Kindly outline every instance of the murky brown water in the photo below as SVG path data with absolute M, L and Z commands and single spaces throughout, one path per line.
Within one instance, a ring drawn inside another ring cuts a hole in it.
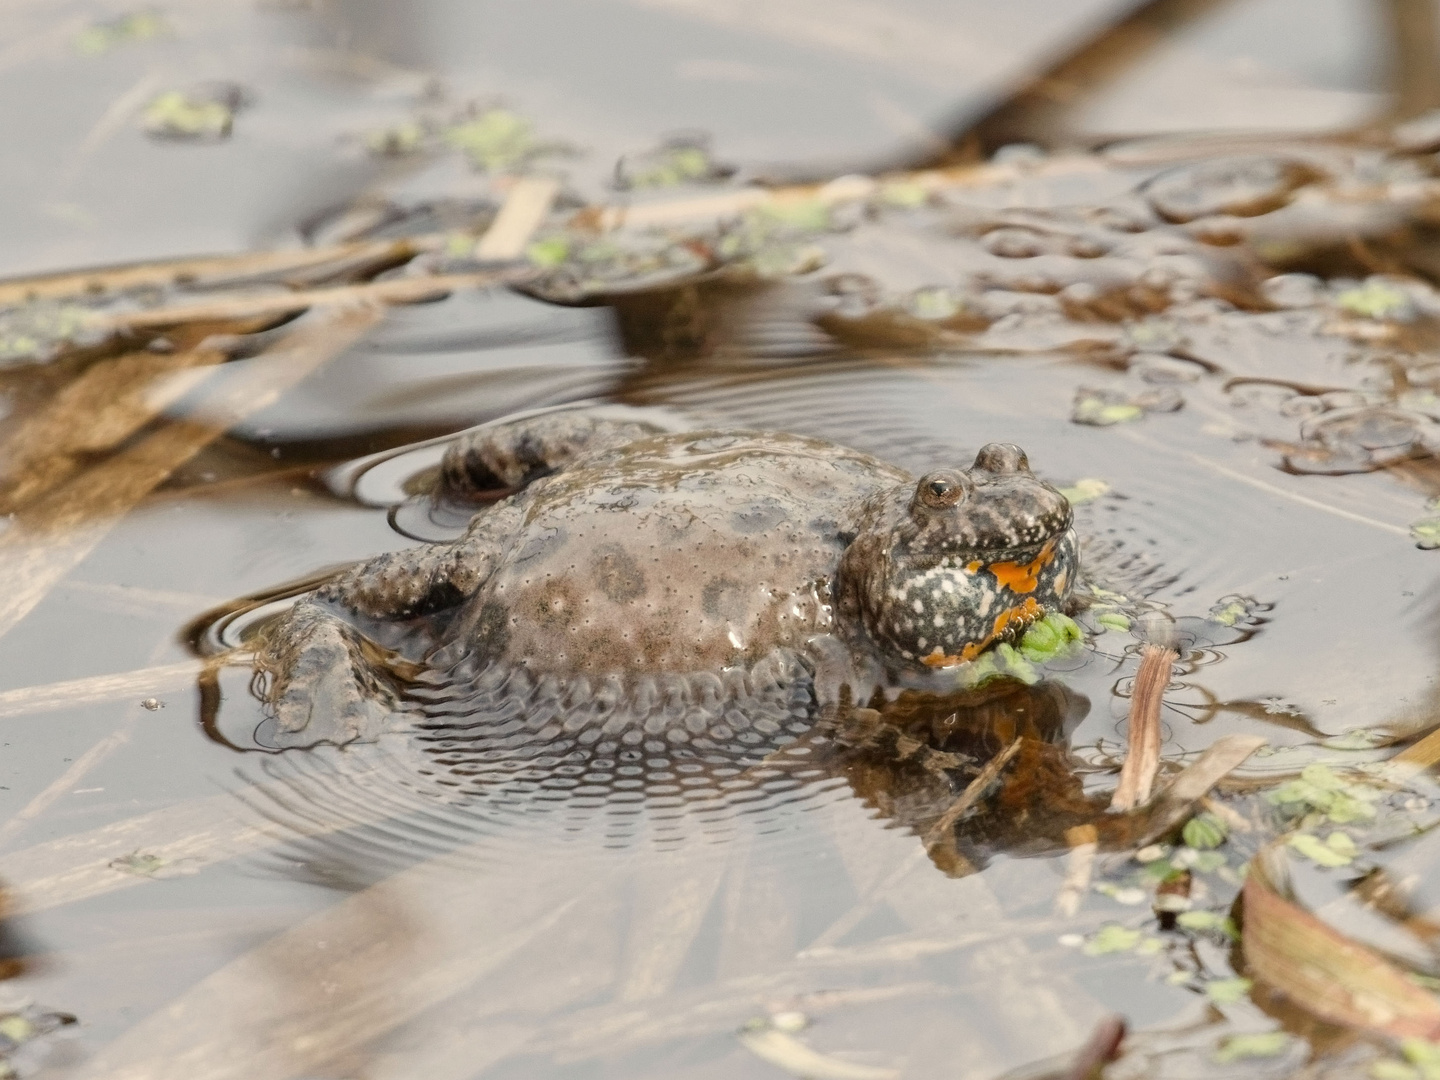
M 266 318 L 197 320 L 152 349 L 64 343 L 47 366 L 18 338 L 47 331 L 0 323 L 7 599 L 0 611 L 0 871 L 8 896 L 0 1006 L 72 1013 L 80 1022 L 14 1058 L 17 1068 L 55 1077 L 768 1077 L 784 1073 L 736 1034 L 749 1020 L 802 1012 L 833 1076 L 986 1077 L 1077 1047 L 1106 1013 L 1149 1031 L 1164 1075 L 1213 1075 L 1216 1041 L 1272 1022 L 1247 999 L 1218 1006 L 1200 990 L 1233 972 L 1230 951 L 1211 940 L 1091 955 L 1073 940 L 1142 913 L 1099 891 L 1060 916 L 1067 829 L 1113 784 L 1140 645 L 1161 638 L 1183 646 L 1163 717 L 1166 760 L 1181 762 L 1228 733 L 1260 733 L 1272 743 L 1241 775 L 1283 775 L 1326 753 L 1325 736 L 1434 721 L 1439 557 L 1410 534 L 1440 490 L 1436 346 L 1434 141 L 1412 131 L 1410 149 L 1378 141 L 1129 142 L 1102 158 L 1010 154 L 988 172 L 864 192 L 815 220 L 753 221 L 737 234 L 699 228 L 686 256 L 573 250 L 543 279 L 384 310 L 318 308 L 278 330 Z M 807 759 L 741 744 L 678 761 L 647 746 L 541 746 L 521 727 L 451 725 L 432 707 L 425 735 L 275 754 L 243 658 L 197 690 L 195 656 L 237 644 L 291 582 L 458 528 L 415 496 L 443 435 L 520 411 L 590 401 L 830 438 L 916 471 L 965 462 L 992 439 L 1023 444 L 1039 474 L 1074 491 L 1092 576 L 1128 599 L 1090 612 L 1088 649 L 986 699 L 897 706 L 892 719 L 935 749 L 983 761 L 1024 735 L 1017 777 L 938 850 L 920 837 L 958 793 L 938 772 L 881 744 L 828 745 Z M 4 268 L 18 274 L 191 253 L 295 246 L 443 233 L 487 216 L 501 190 L 452 151 L 392 158 L 367 153 L 366 138 L 501 96 L 547 139 L 589 151 L 561 161 L 578 200 L 610 199 L 611 164 L 680 126 L 706 126 L 745 174 L 886 158 L 1074 30 L 1091 10 L 1032 3 L 1033 35 L 977 65 L 939 62 L 936 40 L 1016 41 L 1027 11 L 896 9 L 877 46 L 804 5 L 760 19 L 743 4 L 544 5 L 558 35 L 527 5 L 231 4 L 163 11 L 159 32 L 119 27 L 76 47 L 98 16 L 89 5 L 17 4 L 0 55 L 7 140 Z M 1267 60 L 1288 76 L 1291 126 L 1348 122 L 1376 101 L 1373 56 L 1322 61 L 1290 42 Z M 214 143 L 147 139 L 138 118 L 160 94 L 222 80 L 244 87 L 231 135 Z M 98 307 L 124 319 L 152 303 L 212 296 L 169 286 Z M 741 254 L 698 278 L 685 260 L 730 238 Z M 1224 53 L 1221 23 L 1187 46 L 1202 71 Z M 1245 1075 L 1281 1075 L 1299 1051 L 1227 1067 Z M 845 11 L 859 29 L 884 13 L 861 3 Z M 1233 896 L 1233 856 L 1211 893 Z

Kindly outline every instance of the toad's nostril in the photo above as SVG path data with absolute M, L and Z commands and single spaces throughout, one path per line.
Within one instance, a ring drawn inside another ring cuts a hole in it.
M 1007 443 L 990 443 L 981 448 L 974 462 L 974 468 L 994 473 L 1029 472 L 1028 460 L 1023 450 L 1015 444 Z

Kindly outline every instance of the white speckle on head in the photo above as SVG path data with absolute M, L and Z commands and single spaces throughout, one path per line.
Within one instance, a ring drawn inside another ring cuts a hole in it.
M 923 614 L 925 609 L 922 601 L 918 599 L 911 604 L 913 610 L 918 614 Z

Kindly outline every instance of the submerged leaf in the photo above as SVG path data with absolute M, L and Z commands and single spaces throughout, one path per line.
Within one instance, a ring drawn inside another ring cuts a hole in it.
M 1208 850 L 1216 848 L 1225 842 L 1229 831 L 1224 822 L 1213 814 L 1206 812 L 1196 816 L 1186 823 L 1182 832 L 1182 840 L 1191 848 L 1199 850 Z
M 1039 675 L 1021 654 L 1011 644 L 1002 642 L 995 649 L 997 663 L 1001 665 L 1006 673 L 1027 685 L 1032 685 L 1039 681 Z
M 924 185 L 911 181 L 897 181 L 883 184 L 879 192 L 879 199 L 884 205 L 900 209 L 914 209 L 926 204 L 930 197 L 930 191 Z
M 234 107 L 227 102 L 204 96 L 192 96 L 179 90 L 167 92 L 154 99 L 146 108 L 143 115 L 143 125 L 146 132 L 154 137 L 189 140 L 218 140 L 227 137 L 231 132 L 234 116 Z
M 1244 925 L 1242 947 L 1247 967 L 1257 979 L 1286 994 L 1293 1002 L 1325 1021 L 1397 1038 L 1440 1038 L 1440 999 L 1415 985 L 1402 970 L 1367 947 L 1347 937 L 1282 896 L 1276 882 L 1284 880 L 1284 848 L 1271 845 L 1252 861 L 1242 894 Z
M 1193 910 L 1180 913 L 1176 917 L 1176 925 L 1184 930 L 1192 932 L 1217 932 L 1238 941 L 1239 933 L 1232 919 L 1218 912 Z
M 1410 526 L 1410 533 L 1418 548 L 1429 550 L 1440 548 L 1440 517 L 1428 516 L 1412 522 Z
M 1253 985 L 1251 980 L 1243 977 L 1212 980 L 1205 984 L 1205 992 L 1208 998 L 1217 1004 L 1234 1004 L 1246 999 Z
M 1217 1063 L 1226 1064 L 1245 1059 L 1271 1057 L 1277 1056 L 1287 1049 L 1291 1041 L 1290 1036 L 1283 1032 L 1268 1032 L 1262 1033 L 1233 1035 L 1223 1040 L 1214 1055 L 1214 1059 Z
M 84 55 L 100 55 L 126 43 L 148 40 L 170 33 L 170 27 L 158 12 L 151 10 L 143 10 L 93 24 L 82 31 L 76 37 L 74 43 L 76 50 Z
M 1336 305 L 1350 313 L 1377 320 L 1403 318 L 1412 312 L 1413 304 L 1405 292 L 1381 279 L 1371 278 L 1358 287 L 1341 292 L 1336 298 Z
M 1144 410 L 1116 395 L 1083 389 L 1077 393 L 1073 406 L 1071 419 L 1075 423 L 1090 426 L 1107 426 L 1139 420 L 1144 416 Z
M 1317 763 L 1306 767 L 1299 778 L 1282 785 L 1265 796 L 1270 803 L 1289 808 L 1307 808 L 1323 812 L 1333 823 L 1342 824 L 1371 820 L 1377 815 L 1373 802 L 1384 794 L 1380 789 L 1364 784 L 1349 781 L 1336 774 L 1329 766 Z
M 428 133 L 424 125 L 411 121 L 372 132 L 365 137 L 366 148 L 373 154 L 382 157 L 400 157 L 419 152 L 425 145 Z
M 570 255 L 571 247 L 569 237 L 558 234 L 539 239 L 529 245 L 525 253 L 529 261 L 534 265 L 549 269 L 563 264 Z
M 1029 627 L 1019 643 L 1019 653 L 1027 660 L 1037 663 L 1042 663 L 1071 652 L 1074 646 L 1083 642 L 1083 631 L 1073 619 L 1061 613 L 1052 613 Z
M 1440 1043 L 1418 1038 L 1402 1040 L 1401 1051 L 1411 1068 L 1412 1075 L 1417 1075 L 1423 1080 L 1440 1080 Z
M 442 138 L 447 145 L 464 153 L 476 167 L 488 171 L 499 171 L 518 164 L 535 151 L 536 146 L 530 122 L 507 109 L 493 108 L 451 126 L 444 131 Z
M 1127 928 L 1116 924 L 1110 924 L 1103 927 L 1088 938 L 1081 951 L 1092 956 L 1111 953 L 1132 951 L 1141 942 L 1142 934 L 1140 930 Z
M 1289 838 L 1288 844 L 1301 854 L 1323 867 L 1332 868 L 1348 865 L 1352 862 L 1357 851 L 1354 841 L 1344 833 L 1332 832 L 1323 843 L 1317 836 L 1306 833 L 1296 833 Z
M 1112 490 L 1110 484 L 1103 480 L 1096 478 L 1080 478 L 1072 485 L 1060 488 L 1061 493 L 1073 505 L 1081 505 L 1095 500 L 1107 494 Z

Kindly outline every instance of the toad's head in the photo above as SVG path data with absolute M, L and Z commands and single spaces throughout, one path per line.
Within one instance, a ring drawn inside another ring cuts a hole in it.
M 982 448 L 969 470 L 943 469 L 926 474 L 915 485 L 903 484 L 877 492 L 860 504 L 854 537 L 842 558 L 838 587 L 842 611 L 859 617 L 869 638 L 889 657 L 913 665 L 944 667 L 973 659 L 991 644 L 1014 637 L 1038 617 L 1062 610 L 1078 574 L 1078 548 L 1067 498 L 1031 473 L 1025 453 L 1014 444 L 992 443 Z

